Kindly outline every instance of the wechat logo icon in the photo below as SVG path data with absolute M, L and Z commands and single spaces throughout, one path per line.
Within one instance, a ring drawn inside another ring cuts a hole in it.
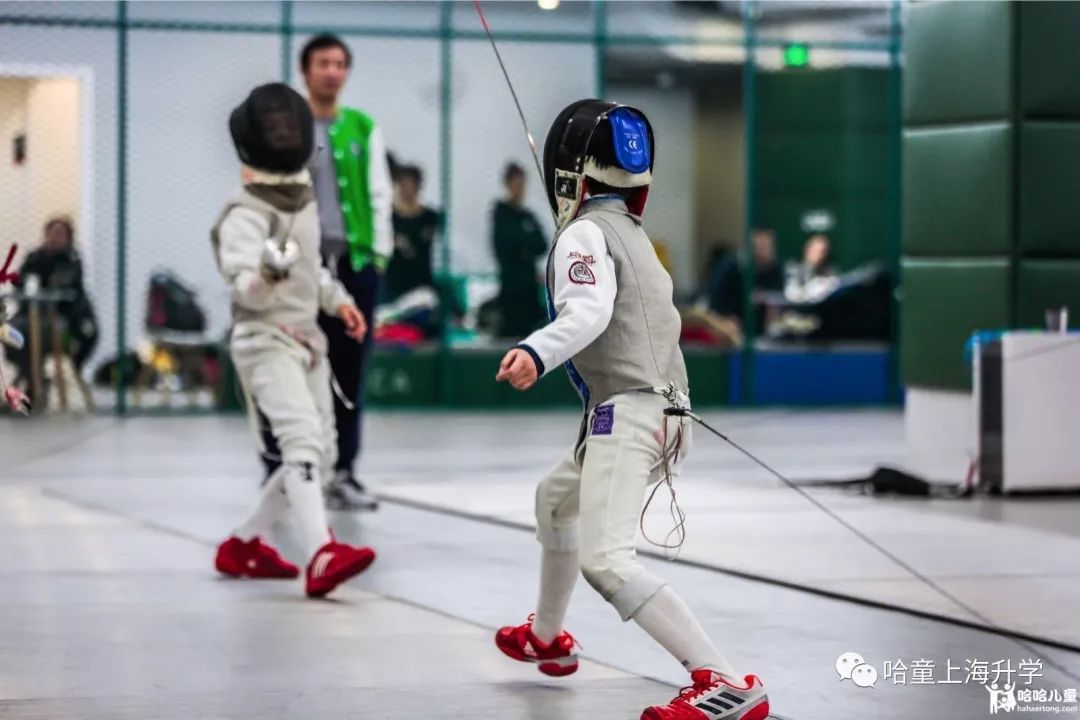
M 841 682 L 845 680 L 850 680 L 857 686 L 861 688 L 870 688 L 874 686 L 879 678 L 876 668 L 866 662 L 860 654 L 853 652 L 847 652 L 840 655 L 836 661 L 835 668 Z

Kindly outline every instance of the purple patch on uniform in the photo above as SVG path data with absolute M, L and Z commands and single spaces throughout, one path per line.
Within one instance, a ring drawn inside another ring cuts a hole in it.
M 613 430 L 614 420 L 614 405 L 600 405 L 595 409 L 591 435 L 611 435 Z

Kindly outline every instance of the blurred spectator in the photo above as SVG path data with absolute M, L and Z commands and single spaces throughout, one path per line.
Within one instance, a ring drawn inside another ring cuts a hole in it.
M 493 243 L 499 269 L 500 287 L 497 303 L 500 318 L 497 333 L 501 337 L 524 337 L 534 330 L 545 318 L 541 302 L 541 285 L 536 262 L 547 252 L 547 243 L 541 226 L 535 215 L 524 206 L 526 176 L 523 168 L 512 161 L 504 170 L 504 183 L 507 193 L 506 198 L 497 202 L 493 212 Z
M 723 317 L 727 317 L 741 323 L 744 305 L 743 301 L 744 293 L 743 272 L 737 253 L 726 251 L 718 244 L 711 258 L 709 275 L 706 281 L 702 299 L 711 311 Z M 783 274 L 776 256 L 775 233 L 768 229 L 755 229 L 751 235 L 754 284 L 752 290 L 756 292 L 779 292 L 783 286 Z
M 800 303 L 812 303 L 821 300 L 838 287 L 840 279 L 829 263 L 831 246 L 828 236 L 821 234 L 816 234 L 809 237 L 804 246 L 802 263 L 789 263 L 786 269 L 786 280 L 784 286 L 784 296 L 789 302 Z
M 92 352 L 98 340 L 98 328 L 94 311 L 84 286 L 81 260 L 74 244 L 74 231 L 72 223 L 67 218 L 53 218 L 44 225 L 44 240 L 39 248 L 29 253 L 20 269 L 16 287 L 28 296 L 40 293 L 62 296 L 55 306 L 60 321 L 64 345 L 62 351 L 68 354 L 76 369 L 80 370 Z M 29 377 L 29 342 L 23 348 L 10 354 L 23 380 Z M 28 302 L 24 302 L 12 323 L 24 336 L 29 337 Z M 56 351 L 52 346 L 52 333 L 44 332 L 42 339 L 44 353 Z
M 432 253 L 440 221 L 438 212 L 422 204 L 419 199 L 423 179 L 421 170 L 417 166 L 397 164 L 394 173 L 395 193 L 393 220 L 394 234 L 394 250 L 387 269 L 380 306 L 376 311 L 377 337 L 380 341 L 412 343 L 433 336 L 438 332 L 439 297 L 433 271 Z
M 783 286 L 783 273 L 776 252 L 776 239 L 775 232 L 769 229 L 758 229 L 753 232 L 752 237 L 754 272 L 754 289 L 761 291 L 779 292 Z
M 786 269 L 787 278 L 784 290 L 785 303 L 777 308 L 781 311 L 768 328 L 768 334 L 776 339 L 822 341 L 849 340 L 888 340 L 891 330 L 891 281 L 886 270 L 875 263 L 865 265 L 840 276 L 830 264 L 830 240 L 825 234 L 814 234 L 806 240 L 802 262 L 790 264 Z
M 422 188 L 423 178 L 421 170 L 416 165 L 399 165 L 394 180 L 395 193 L 393 214 L 394 248 L 385 277 L 385 299 L 392 301 L 417 288 L 434 286 L 432 253 L 439 224 L 439 212 L 420 203 L 419 195 Z
M 740 254 L 730 248 L 730 244 L 720 240 L 712 249 L 707 265 L 708 271 L 696 305 L 684 313 L 684 339 L 722 346 L 740 346 L 744 341 L 743 331 L 744 297 L 744 263 L 740 259 Z M 778 296 L 783 284 L 783 275 L 776 257 L 775 233 L 768 229 L 755 229 L 751 236 L 752 251 L 751 256 L 753 276 L 752 301 L 756 311 L 756 320 L 759 330 L 766 323 L 771 300 Z

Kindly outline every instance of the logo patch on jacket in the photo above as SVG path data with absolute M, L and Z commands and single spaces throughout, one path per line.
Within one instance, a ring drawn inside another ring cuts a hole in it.
M 609 404 L 607 405 L 601 405 L 595 408 L 591 435 L 611 435 L 613 430 L 614 420 L 614 406 Z
M 596 281 L 592 269 L 583 261 L 578 260 L 571 264 L 569 268 L 569 277 L 570 281 L 576 284 L 587 285 L 595 285 Z

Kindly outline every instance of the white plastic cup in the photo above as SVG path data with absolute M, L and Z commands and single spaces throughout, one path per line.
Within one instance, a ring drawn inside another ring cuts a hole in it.
M 1064 306 L 1056 308 L 1050 308 L 1045 311 L 1046 325 L 1046 331 L 1056 333 L 1066 333 L 1068 330 L 1068 308 Z

